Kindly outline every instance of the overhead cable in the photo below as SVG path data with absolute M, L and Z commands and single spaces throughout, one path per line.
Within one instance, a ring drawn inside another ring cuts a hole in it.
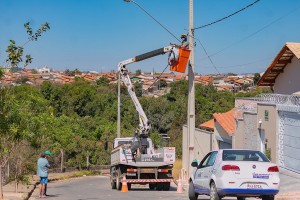
M 233 46 L 250 38 L 267 28 L 274 24 L 280 20 L 288 16 L 296 11 L 300 8 L 300 4 L 299 6 L 294 9 L 293 9 L 289 11 L 284 15 L 283 15 L 269 23 L 258 30 L 243 38 L 242 39 L 235 42 L 214 53 L 210 55 L 210 57 L 214 56 Z
M 199 27 L 194 28 L 194 30 L 204 28 L 212 25 L 222 21 L 235 15 L 244 10 L 245 10 L 250 7 L 259 2 L 261 0 L 256 0 L 256 1 L 250 4 L 245 7 L 244 7 L 241 9 L 227 16 L 213 22 L 203 25 Z
M 199 40 L 199 42 L 205 53 L 209 59 L 212 65 L 219 75 L 220 73 L 216 66 L 209 55 L 208 54 L 205 48 L 201 42 L 200 40 L 194 37 L 194 40 L 195 38 L 198 42 Z
M 127 2 L 131 2 L 133 3 L 139 7 L 141 9 L 150 17 L 156 22 L 164 29 L 178 41 L 180 42 L 180 40 L 170 31 L 157 20 L 149 13 L 142 7 L 137 3 L 135 1 L 131 0 Z

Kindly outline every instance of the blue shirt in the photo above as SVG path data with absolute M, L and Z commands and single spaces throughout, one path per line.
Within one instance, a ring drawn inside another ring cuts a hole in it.
M 48 177 L 48 169 L 50 166 L 48 160 L 46 158 L 42 158 L 42 157 L 38 159 L 37 166 L 37 175 L 41 177 Z

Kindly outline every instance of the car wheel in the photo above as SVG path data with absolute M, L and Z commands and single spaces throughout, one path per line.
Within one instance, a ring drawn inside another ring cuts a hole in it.
M 198 199 L 198 195 L 199 194 L 195 193 L 193 182 L 191 181 L 189 184 L 189 189 L 188 193 L 189 197 L 190 200 L 197 200 Z
M 221 199 L 218 194 L 217 191 L 217 190 L 216 186 L 214 182 L 212 182 L 210 186 L 210 200 L 220 200 Z
M 237 200 L 245 200 L 247 198 L 243 197 L 237 197 Z
M 274 200 L 274 196 L 270 195 L 270 196 L 265 195 L 267 196 L 262 196 L 262 200 Z

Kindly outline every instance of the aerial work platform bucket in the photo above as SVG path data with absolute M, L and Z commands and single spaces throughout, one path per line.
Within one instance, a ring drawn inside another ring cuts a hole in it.
M 185 72 L 187 63 L 189 59 L 190 51 L 190 50 L 179 48 L 179 54 L 178 61 L 172 62 L 170 66 L 170 70 L 173 71 L 184 73 Z

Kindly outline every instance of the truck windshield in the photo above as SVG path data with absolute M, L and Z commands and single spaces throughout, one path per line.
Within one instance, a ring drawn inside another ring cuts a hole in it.
M 118 146 L 122 145 L 123 144 L 132 144 L 132 141 L 118 141 Z

